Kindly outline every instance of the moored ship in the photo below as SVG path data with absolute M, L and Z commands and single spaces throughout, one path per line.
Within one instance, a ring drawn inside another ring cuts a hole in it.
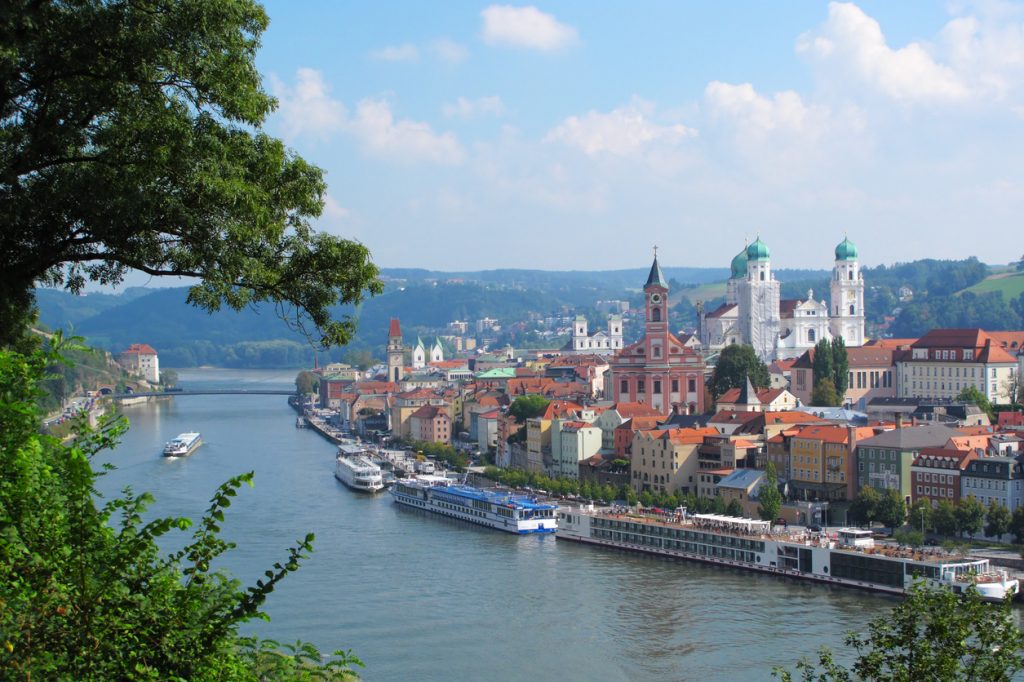
M 351 489 L 363 492 L 377 493 L 385 488 L 382 472 L 380 467 L 372 462 L 367 456 L 357 454 L 353 455 L 339 455 L 336 460 L 335 477 Z
M 435 476 L 422 476 L 412 479 L 398 479 L 390 490 L 396 503 L 516 534 L 554 533 L 557 527 L 556 511 L 557 505 L 541 503 L 534 498 L 505 491 L 492 491 L 455 483 L 443 477 Z
M 188 432 L 180 434 L 166 444 L 163 451 L 163 455 L 169 457 L 181 457 L 190 455 L 203 443 L 200 432 Z
M 844 528 L 830 534 L 775 532 L 769 522 L 708 514 L 649 515 L 582 508 L 560 509 L 557 538 L 585 543 L 738 568 L 893 594 L 904 594 L 917 579 L 961 593 L 973 585 L 984 600 L 998 601 L 1019 591 L 1018 580 L 1001 570 L 992 570 L 988 559 L 956 556 L 937 549 L 927 551 L 875 546 L 870 531 Z

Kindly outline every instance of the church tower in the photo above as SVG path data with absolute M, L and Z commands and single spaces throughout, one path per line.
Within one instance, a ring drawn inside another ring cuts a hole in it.
M 386 351 L 388 370 L 388 381 L 398 382 L 404 378 L 404 349 L 402 339 L 402 335 L 398 318 L 392 318 L 390 321 Z
M 780 302 L 780 283 L 774 279 L 771 270 L 770 252 L 766 244 L 758 238 L 746 249 L 746 278 L 737 284 L 738 313 L 741 341 L 751 345 L 760 359 L 765 362 L 769 362 L 775 358 L 781 327 Z
M 426 364 L 426 351 L 422 339 L 417 336 L 417 342 L 412 352 L 412 365 L 413 369 L 422 369 Z
M 833 337 L 841 336 L 847 347 L 858 347 L 863 345 L 865 340 L 864 290 L 864 282 L 859 268 L 858 251 L 855 245 L 846 238 L 835 248 L 835 263 L 831 286 L 830 330 Z

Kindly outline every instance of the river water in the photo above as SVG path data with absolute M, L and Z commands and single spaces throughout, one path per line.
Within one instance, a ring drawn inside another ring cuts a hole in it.
M 596 681 L 641 680 L 767 680 L 774 665 L 790 666 L 822 645 L 841 651 L 843 635 L 897 604 L 893 598 L 742 572 L 604 550 L 543 537 L 518 537 L 396 506 L 388 495 L 371 497 L 349 491 L 333 478 L 334 447 L 310 429 L 295 429 L 295 415 L 282 396 L 183 396 L 167 401 L 124 408 L 132 427 L 116 450 L 102 457 L 118 468 L 100 479 L 98 490 L 108 497 L 128 485 L 156 496 L 152 514 L 196 517 L 206 508 L 215 488 L 234 474 L 255 471 L 255 487 L 241 489 L 224 522 L 225 537 L 238 543 L 223 564 L 247 585 L 253 584 L 305 532 L 316 533 L 315 553 L 269 597 L 265 607 L 272 620 L 247 625 L 245 630 L 284 642 L 311 641 L 324 651 L 350 648 L 366 663 L 365 680 L 510 680 L 585 679 Z M 189 388 L 291 388 L 295 372 L 180 370 L 180 385 Z M 159 454 L 165 441 L 189 429 L 202 432 L 205 444 L 187 459 L 166 459 Z

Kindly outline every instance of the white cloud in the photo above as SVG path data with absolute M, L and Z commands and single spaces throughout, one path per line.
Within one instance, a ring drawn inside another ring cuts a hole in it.
M 981 17 L 969 16 L 955 18 L 944 27 L 941 38 L 948 51 L 950 64 L 965 79 L 969 81 L 977 92 L 997 101 L 1007 99 L 1024 79 L 1024 23 L 1012 20 L 1016 17 L 1000 14 L 994 17 L 990 16 Z
M 442 110 L 445 116 L 467 119 L 482 115 L 502 116 L 505 112 L 504 104 L 499 96 L 487 96 L 472 100 L 460 96 L 455 103 L 443 103 Z
M 373 59 L 382 61 L 397 62 L 406 62 L 419 60 L 419 50 L 415 45 L 407 43 L 396 46 L 389 46 L 372 51 L 369 56 Z
M 556 141 L 579 149 L 589 156 L 594 157 L 604 154 L 619 156 L 630 156 L 644 151 L 652 145 L 673 145 L 688 137 L 696 136 L 696 130 L 680 124 L 668 125 L 659 125 L 649 119 L 642 104 L 635 103 L 606 113 L 591 111 L 580 117 L 570 116 L 546 135 L 545 141 Z
M 770 98 L 758 94 L 750 83 L 736 85 L 715 81 L 706 85 L 705 96 L 712 114 L 737 120 L 743 126 L 765 132 L 776 131 L 786 131 L 808 135 L 819 135 L 827 125 L 829 111 L 825 107 L 805 105 L 799 94 L 793 91 L 777 92 Z
M 402 161 L 426 160 L 444 164 L 459 164 L 464 160 L 465 154 L 456 137 L 451 133 L 437 133 L 426 123 L 407 120 L 395 120 L 389 103 L 379 99 L 364 99 L 357 105 L 355 116 L 347 127 L 363 144 L 368 152 L 375 155 Z
M 292 139 L 305 135 L 322 138 L 342 129 L 345 123 L 346 115 L 345 107 L 340 101 L 332 99 L 329 94 L 329 88 L 319 71 L 309 68 L 299 68 L 296 74 L 296 84 L 292 88 L 271 74 L 271 90 L 279 102 L 278 114 L 282 119 L 286 137 Z
M 576 29 L 560 22 L 551 15 L 540 11 L 535 6 L 517 7 L 506 5 L 491 5 L 482 11 L 483 23 L 482 37 L 485 42 L 492 45 L 504 45 L 546 51 L 558 50 L 575 44 L 579 39 Z
M 469 53 L 466 47 L 454 41 L 444 38 L 435 40 L 430 46 L 436 56 L 442 60 L 454 64 L 461 63 L 467 58 Z
M 336 219 L 343 219 L 349 216 L 350 212 L 347 208 L 343 207 L 336 199 L 329 194 L 324 194 L 324 206 L 323 215 L 326 217 Z
M 878 22 L 852 3 L 831 2 L 828 19 L 818 30 L 806 33 L 797 40 L 797 51 L 827 63 L 835 64 L 844 72 L 851 74 L 862 82 L 895 100 L 911 103 L 922 101 L 958 101 L 969 97 L 969 88 L 951 67 L 936 62 L 922 43 L 912 42 L 899 49 L 890 48 Z

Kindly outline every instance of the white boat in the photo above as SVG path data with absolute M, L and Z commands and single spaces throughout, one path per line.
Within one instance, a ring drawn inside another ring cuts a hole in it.
M 459 484 L 443 476 L 420 475 L 414 478 L 397 480 L 390 490 L 395 502 L 407 506 L 517 534 L 554 533 L 557 526 L 555 515 L 558 506 L 538 502 L 535 498 L 506 491 L 492 491 Z
M 340 455 L 336 459 L 335 477 L 351 489 L 359 491 L 375 493 L 385 489 L 381 468 L 364 455 Z
M 197 432 L 187 432 L 178 435 L 177 437 L 166 444 L 163 451 L 164 456 L 171 457 L 183 457 L 191 454 L 203 443 L 201 434 Z
M 685 510 L 659 515 L 619 510 L 597 510 L 590 508 L 561 508 L 556 536 L 561 539 L 749 570 L 893 594 L 903 594 L 918 580 L 961 593 L 973 585 L 984 600 L 998 601 L 1019 591 L 1019 582 L 1005 571 L 993 569 L 988 559 L 956 556 L 939 549 L 918 550 L 875 545 L 870 531 L 846 528 L 818 535 L 800 531 L 779 533 L 769 522 L 709 514 L 686 515 Z

